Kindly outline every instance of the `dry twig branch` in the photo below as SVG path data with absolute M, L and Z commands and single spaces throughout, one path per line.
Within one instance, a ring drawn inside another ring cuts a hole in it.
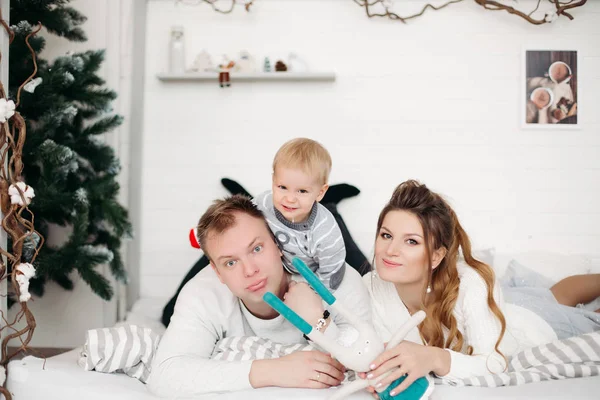
M 20 102 L 20 95 L 23 88 L 37 73 L 36 55 L 28 40 L 40 31 L 41 23 L 37 28 L 28 34 L 25 40 L 31 53 L 34 67 L 32 74 L 19 87 L 16 96 L 15 110 L 13 115 L 6 114 L 5 122 L 0 123 L 0 209 L 3 215 L 1 225 L 10 237 L 11 243 L 11 250 L 0 249 L 0 255 L 5 257 L 11 268 L 10 274 L 13 294 L 19 301 L 20 309 L 12 322 L 8 321 L 2 312 L 1 317 L 3 324 L 0 328 L 0 332 L 5 331 L 5 336 L 2 340 L 0 348 L 0 365 L 5 368 L 10 359 L 22 351 L 26 350 L 36 328 L 36 321 L 27 304 L 27 300 L 22 301 L 20 288 L 17 277 L 23 274 L 18 267 L 22 260 L 24 244 L 26 240 L 33 240 L 33 236 L 37 235 L 40 239 L 30 260 L 26 260 L 31 264 L 34 262 L 44 241 L 42 236 L 35 230 L 33 214 L 28 207 L 29 201 L 19 183 L 23 184 L 22 170 L 23 172 L 22 153 L 26 138 L 26 123 L 17 108 Z M 9 43 L 12 43 L 15 37 L 14 33 L 4 19 L 0 9 L 0 23 L 9 37 Z M 21 343 L 16 351 L 9 354 L 8 350 L 9 342 L 15 338 Z M 2 259 L 0 265 L 0 281 L 7 279 L 7 266 Z M 2 83 L 0 81 L 0 98 L 12 104 Z M 10 188 L 16 189 L 21 201 L 14 202 L 9 193 Z M 12 396 L 4 386 L 0 386 L 0 393 L 4 395 L 7 400 L 11 400 Z M 26 325 L 20 329 L 14 327 L 25 317 Z M 0 62 L 3 56 L 0 50 Z

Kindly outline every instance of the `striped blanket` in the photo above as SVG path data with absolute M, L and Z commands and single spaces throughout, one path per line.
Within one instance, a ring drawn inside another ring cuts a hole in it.
M 557 341 L 522 351 L 510 357 L 507 372 L 473 377 L 455 381 L 446 381 L 441 378 L 436 378 L 435 383 L 457 386 L 483 386 L 487 387 L 512 386 L 533 382 L 600 375 L 600 331 Z M 161 338 L 150 329 L 131 325 L 112 328 L 97 329 L 88 331 L 79 363 L 84 369 L 110 373 L 121 371 L 145 383 L 150 373 L 151 363 Z M 299 351 L 310 351 L 316 349 L 309 344 L 282 345 L 269 340 L 251 336 L 242 337 L 228 337 L 221 340 L 215 346 L 211 359 L 231 361 L 278 358 Z M 352 381 L 355 375 L 351 374 L 345 378 Z
M 151 363 L 159 344 L 160 336 L 148 328 L 142 328 L 135 325 L 124 325 L 119 327 L 90 330 L 86 332 L 86 339 L 78 362 L 80 366 L 89 371 L 93 370 L 106 373 L 121 372 L 138 379 L 145 384 L 150 373 Z
M 230 361 L 236 361 L 260 359 L 272 359 L 285 356 L 297 351 L 308 351 L 317 350 L 317 348 L 309 344 L 299 344 L 283 345 L 269 340 L 254 336 L 243 336 L 239 337 L 230 337 L 224 338 L 217 343 L 210 359 Z M 347 371 L 343 382 L 352 381 L 356 379 L 356 374 L 352 371 Z
M 316 349 L 309 344 L 301 344 L 283 345 L 269 340 L 254 336 L 243 336 L 241 337 L 227 337 L 217 342 L 211 358 L 216 360 L 235 361 L 279 358 L 297 351 L 310 351 Z
M 472 377 L 457 381 L 448 382 L 440 378 L 436 378 L 436 383 L 446 384 L 456 386 L 481 386 L 485 387 L 514 386 L 534 382 L 600 375 L 600 332 L 594 332 L 579 336 L 556 341 L 519 352 L 508 359 L 508 370 L 503 373 Z
M 434 379 L 436 383 L 457 386 L 484 386 L 488 387 L 511 386 L 554 379 L 562 379 L 600 375 L 600 331 L 575 337 L 557 341 L 522 351 L 510 357 L 508 370 L 504 373 L 473 377 L 451 382 L 438 378 Z M 281 357 L 298 350 L 302 351 L 315 350 L 308 344 L 302 344 L 284 346 L 267 340 L 255 337 L 227 337 L 218 342 L 211 358 L 231 361 Z

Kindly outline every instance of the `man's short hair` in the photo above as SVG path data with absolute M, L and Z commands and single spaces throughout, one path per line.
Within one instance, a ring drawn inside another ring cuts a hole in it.
M 241 213 L 245 214 L 263 221 L 268 232 L 270 232 L 269 228 L 262 212 L 256 206 L 249 197 L 237 194 L 221 199 L 215 200 L 202 216 L 199 221 L 196 230 L 198 241 L 202 249 L 209 259 L 211 258 L 206 249 L 206 244 L 209 234 L 215 234 L 220 235 L 235 225 L 236 221 L 236 214 Z

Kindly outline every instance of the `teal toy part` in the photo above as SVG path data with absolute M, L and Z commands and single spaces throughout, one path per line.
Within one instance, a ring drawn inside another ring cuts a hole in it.
M 296 313 L 292 310 L 286 305 L 276 296 L 272 292 L 268 292 L 263 295 L 263 300 L 291 323 L 302 332 L 307 335 L 311 332 L 312 326 L 304 320 Z
M 427 390 L 429 385 L 428 381 L 424 376 L 414 381 L 410 386 L 400 393 L 394 396 L 390 396 L 390 392 L 399 385 L 405 380 L 406 376 L 402 376 L 394 381 L 387 387 L 385 391 L 378 393 L 380 400 L 417 400 L 421 398 Z
M 336 301 L 336 299 L 317 277 L 314 273 L 300 258 L 294 257 L 291 263 L 306 280 L 309 284 L 325 302 L 331 305 Z

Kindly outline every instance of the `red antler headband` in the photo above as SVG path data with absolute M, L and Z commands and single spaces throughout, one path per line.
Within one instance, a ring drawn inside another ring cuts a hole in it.
M 191 246 L 197 249 L 200 249 L 201 247 L 197 239 L 196 235 L 195 228 L 192 228 L 189 233 L 189 238 Z

